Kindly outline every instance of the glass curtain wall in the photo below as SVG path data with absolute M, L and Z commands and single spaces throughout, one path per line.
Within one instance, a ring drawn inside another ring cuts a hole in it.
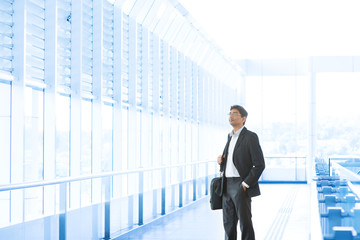
M 360 131 L 360 127 L 358 121 L 360 118 L 360 112 L 356 110 L 357 106 L 356 103 L 360 102 L 360 95 L 357 93 L 360 86 L 360 73 L 355 73 L 345 72 L 343 73 L 316 73 L 316 113 L 317 123 L 316 144 L 316 156 L 326 160 L 330 157 L 341 156 L 359 156 L 360 145 L 360 141 L 357 133 Z
M 246 104 L 249 114 L 247 124 L 248 129 L 253 130 L 258 133 L 265 157 L 266 164 L 266 168 L 261 179 L 273 181 L 306 181 L 306 174 L 305 176 L 308 139 L 308 78 L 305 76 L 264 76 L 260 77 L 247 77 L 246 84 Z
M 38 0 L 10 1 L 0 1 L 0 8 L 6 19 L 0 23 L 0 130 L 0 147 L 2 155 L 0 181 L 1 185 L 7 184 L 60 179 L 109 172 L 143 169 L 144 173 L 141 179 L 137 173 L 122 174 L 111 178 L 111 209 L 115 214 L 111 214 L 113 233 L 139 223 L 139 214 L 143 211 L 143 221 L 165 214 L 206 194 L 205 176 L 217 173 L 216 156 L 222 151 L 229 127 L 226 118 L 229 105 L 239 102 L 239 87 L 242 80 L 240 71 L 224 56 L 214 50 L 212 44 L 168 1 L 124 1 L 90 0 L 83 1 L 61 0 L 48 1 Z M 0 192 L 1 210 L 0 227 L 57 214 L 63 211 L 59 197 L 62 193 L 59 186 Z M 102 178 L 69 183 L 67 193 L 67 211 L 73 211 L 104 202 L 104 183 Z M 94 209 L 91 213 L 94 220 L 81 222 L 84 226 L 101 220 Z M 224 69 L 228 72 L 226 82 L 222 78 Z M 141 192 L 143 196 L 142 210 L 138 196 Z M 83 234 L 103 234 L 95 232 Z
M 11 84 L 0 82 L 0 130 L 1 128 L 0 143 L 1 160 L 0 177 L 0 185 L 5 185 L 10 183 L 11 171 L 11 167 L 10 148 L 11 144 L 10 140 L 11 134 Z M 6 226 L 9 222 L 10 214 L 11 210 L 10 199 L 10 192 L 0 192 L 0 202 L 1 200 L 0 208 L 2 213 L 0 217 L 0 227 Z

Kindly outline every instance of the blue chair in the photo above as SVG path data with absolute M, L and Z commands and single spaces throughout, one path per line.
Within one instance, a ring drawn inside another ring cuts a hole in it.
M 357 234 L 353 227 L 349 227 L 338 226 L 334 227 L 333 226 L 334 238 L 332 239 L 337 240 L 353 240 L 356 236 Z
M 323 231 L 325 236 L 329 236 L 328 237 L 333 235 L 333 227 L 337 226 L 341 226 L 342 221 L 343 209 L 340 207 L 328 207 L 327 209 L 327 213 L 321 214 L 322 217 L 324 217 L 323 226 Z
M 353 226 L 355 230 L 360 235 L 360 210 L 359 208 L 355 208 L 354 210 L 353 208 Z

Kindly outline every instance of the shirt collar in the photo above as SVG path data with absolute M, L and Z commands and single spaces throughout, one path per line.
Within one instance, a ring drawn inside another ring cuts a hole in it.
M 233 136 L 238 137 L 243 129 L 244 127 L 243 125 L 242 128 L 241 128 L 237 131 L 234 133 L 233 130 L 230 132 L 230 136 L 233 137 Z

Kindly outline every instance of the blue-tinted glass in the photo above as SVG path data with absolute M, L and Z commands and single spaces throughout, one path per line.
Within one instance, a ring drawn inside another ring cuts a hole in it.
M 359 118 L 360 120 L 360 113 L 357 105 L 360 101 L 360 96 L 358 92 L 360 88 L 360 73 L 322 73 L 317 75 L 317 84 L 316 88 L 317 104 L 316 108 L 317 118 L 317 135 L 316 140 L 318 157 L 325 157 L 333 155 L 358 155 L 360 151 L 360 141 L 358 135 L 360 131 Z
M 10 111 L 11 101 L 10 99 L 11 85 L 7 84 L 0 83 L 0 133 L 0 147 L 1 157 L 0 180 L 0 185 L 10 184 L 10 122 L 11 124 Z M 9 223 L 10 219 L 10 192 L 0 192 L 0 202 L 1 200 L 0 209 L 1 213 L 0 218 L 0 227 L 5 226 Z
M 113 106 L 111 105 L 104 104 L 102 107 L 102 160 L 102 171 L 103 171 L 107 172 L 112 170 L 113 152 Z
M 263 180 L 293 181 L 296 180 L 306 180 L 305 169 L 305 162 L 307 154 L 307 122 L 308 118 L 307 103 L 302 97 L 307 95 L 306 87 L 307 85 L 306 78 L 301 76 L 287 77 L 280 76 L 272 77 L 263 77 L 248 77 L 246 83 L 247 88 L 246 101 L 248 103 L 246 107 L 249 113 L 246 124 L 249 129 L 255 131 L 259 136 L 260 141 L 265 157 L 266 165 L 266 169 L 263 174 Z
M 70 97 L 57 94 L 56 97 L 56 177 L 64 177 L 69 176 L 70 152 Z
M 92 170 L 92 101 L 88 100 L 82 100 L 81 103 L 81 153 L 80 170 L 80 174 L 90 174 Z M 81 181 L 81 207 L 86 206 L 91 204 L 91 180 Z
M 43 168 L 44 164 L 43 159 L 43 148 L 44 144 L 43 139 L 44 128 L 43 107 L 44 104 L 43 99 L 43 91 L 35 90 L 31 88 L 25 88 L 25 151 L 24 174 L 24 181 L 38 181 L 43 179 Z M 43 208 L 42 204 L 43 194 L 42 187 L 25 189 L 25 219 L 29 220 L 41 217 Z
M 34 90 L 31 88 L 25 88 L 25 158 L 24 167 L 25 181 L 32 181 L 41 180 L 43 177 L 43 134 L 44 130 L 43 121 L 44 121 L 43 114 L 43 91 Z
M 81 103 L 81 155 L 80 170 L 81 174 L 91 174 L 92 152 L 92 101 L 88 100 L 82 100 Z

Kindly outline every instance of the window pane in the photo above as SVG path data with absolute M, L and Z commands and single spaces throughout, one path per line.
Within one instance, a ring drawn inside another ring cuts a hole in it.
M 113 107 L 114 106 L 105 104 L 103 105 L 102 114 L 102 146 L 103 144 L 102 151 L 102 171 L 111 171 L 112 169 L 112 158 L 113 140 L 112 142 L 113 136 Z
M 43 179 L 43 134 L 44 130 L 43 123 L 43 92 L 26 87 L 25 90 L 25 151 L 24 174 L 24 181 L 38 181 Z M 37 188 L 25 189 L 25 220 L 29 220 L 37 218 L 41 216 L 43 207 L 42 204 L 43 195 L 42 186 Z
M 82 100 L 81 105 L 81 155 L 80 170 L 80 174 L 90 174 L 92 169 L 92 101 Z M 91 180 L 81 181 L 81 206 L 87 206 L 91 204 Z
M 65 96 L 61 95 L 56 95 L 56 177 L 64 177 L 69 176 L 69 158 L 70 154 L 69 150 L 70 138 L 70 97 Z
M 25 146 L 24 181 L 31 181 L 42 180 L 43 176 L 43 130 L 44 132 L 43 123 L 43 91 L 38 91 L 31 88 L 25 88 Z
M 122 111 L 122 139 L 121 150 L 122 148 L 121 166 L 122 170 L 127 170 L 128 168 L 128 110 L 127 108 L 123 108 Z M 123 175 L 122 176 L 122 188 L 121 186 L 122 192 L 120 193 L 124 196 L 126 195 L 128 191 L 127 180 L 127 176 Z
M 264 153 L 266 164 L 266 168 L 263 174 L 263 180 L 294 181 L 298 180 L 305 181 L 305 160 L 307 155 L 308 133 L 308 82 L 306 77 L 300 76 L 275 76 L 267 77 L 248 77 L 246 83 L 246 108 L 249 113 L 246 124 L 247 128 L 257 133 Z
M 317 117 L 317 155 L 320 157 L 326 157 L 330 155 L 358 155 L 360 150 L 360 142 L 358 134 L 360 131 L 360 127 L 358 122 L 360 118 L 360 113 L 357 108 L 357 105 L 360 101 L 359 89 L 360 89 L 360 73 L 322 73 L 317 75 L 317 93 L 317 105 L 316 109 Z
M 92 148 L 91 150 L 92 144 L 92 101 L 84 100 L 82 100 L 81 105 L 81 157 L 80 170 L 81 174 L 90 174 L 91 172 Z
M 0 102 L 1 100 L 0 109 L 0 147 L 1 157 L 0 180 L 0 185 L 6 184 L 10 183 L 10 125 L 11 117 L 10 119 L 11 93 L 11 86 L 7 84 L 0 83 Z
M 1 166 L 0 171 L 0 185 L 10 184 L 10 124 L 11 120 L 10 116 L 11 96 L 11 85 L 7 84 L 0 83 L 0 133 L 1 131 L 0 138 Z M 0 227 L 5 226 L 9 224 L 10 218 L 10 202 L 9 200 L 10 196 L 9 192 L 0 192 Z

